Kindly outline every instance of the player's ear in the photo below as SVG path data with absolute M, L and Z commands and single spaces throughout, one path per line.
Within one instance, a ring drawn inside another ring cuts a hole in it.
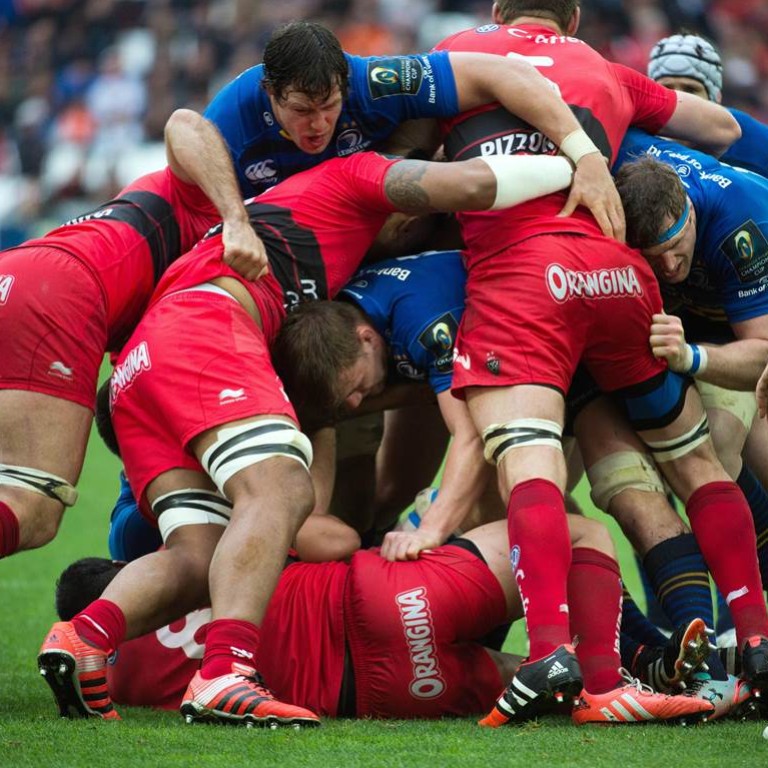
M 357 337 L 361 344 L 366 343 L 372 343 L 377 333 L 373 327 L 366 323 L 361 323 L 356 328 Z
M 578 30 L 580 24 L 580 20 L 581 10 L 580 5 L 577 5 L 572 16 L 568 23 L 565 33 L 568 36 L 575 36 Z
M 504 24 L 505 22 L 502 16 L 498 3 L 494 2 L 492 8 L 492 19 L 495 24 Z

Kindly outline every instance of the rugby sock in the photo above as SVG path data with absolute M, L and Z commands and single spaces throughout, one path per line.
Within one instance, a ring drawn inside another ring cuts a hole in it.
M 695 536 L 689 532 L 661 542 L 649 550 L 643 561 L 643 565 L 650 578 L 662 608 L 675 628 L 686 625 L 695 618 L 701 618 L 709 628 L 714 628 L 714 616 L 709 572 Z M 707 660 L 712 678 L 723 679 L 727 676 L 714 651 Z
M 570 642 L 567 596 L 567 582 L 571 561 L 570 537 L 567 524 L 563 495 L 557 486 L 548 480 L 534 479 L 519 484 L 512 490 L 507 510 L 511 558 L 516 575 L 524 572 L 524 577 L 517 580 L 524 607 L 530 645 L 529 658 L 536 661 L 562 645 Z
M 757 551 L 762 584 L 764 589 L 768 588 L 768 493 L 748 466 L 743 463 L 741 472 L 736 482 L 746 497 L 753 518 L 757 541 Z
M 232 673 L 232 663 L 238 663 L 251 667 L 256 668 L 255 656 L 259 645 L 260 631 L 258 627 L 250 622 L 233 619 L 218 619 L 209 623 L 207 631 L 204 656 L 202 662 L 200 672 L 203 679 L 210 679 Z
M 666 641 L 665 637 L 640 609 L 630 594 L 625 588 L 623 592 L 623 605 L 621 627 L 621 634 L 633 639 L 637 642 L 646 645 L 655 646 L 664 645 Z
M 653 586 L 643 565 L 641 557 L 635 552 L 635 559 L 645 600 L 647 620 L 656 627 L 670 632 L 674 630 L 669 619 L 665 614 L 654 592 Z
M 75 630 L 82 640 L 108 654 L 114 652 L 125 638 L 126 630 L 126 622 L 124 614 L 118 605 L 111 601 L 100 598 L 96 600 L 85 609 L 72 618 L 72 623 Z
M 20 530 L 18 519 L 9 506 L 5 502 L 0 502 L 0 558 L 8 557 L 16 552 L 19 546 Z
M 752 635 L 768 636 L 768 615 L 763 594 L 756 554 L 756 537 L 753 521 L 745 497 L 735 483 L 722 481 L 709 483 L 699 488 L 689 499 L 686 509 L 691 526 L 706 561 L 719 589 L 723 592 L 733 616 L 739 647 Z
M 718 589 L 716 592 L 716 615 L 715 636 L 719 638 L 734 629 L 734 625 L 732 616 L 724 597 Z
M 619 567 L 613 558 L 597 550 L 584 547 L 573 548 L 571 567 L 568 576 L 568 598 L 570 609 L 570 626 L 586 691 L 595 694 L 604 693 L 617 687 L 621 681 L 619 670 L 621 663 L 619 652 L 619 630 L 622 608 L 622 588 Z

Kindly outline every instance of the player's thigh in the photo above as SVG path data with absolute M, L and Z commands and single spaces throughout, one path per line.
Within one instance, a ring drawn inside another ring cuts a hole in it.
M 746 441 L 743 456 L 744 460 L 762 484 L 764 488 L 768 488 L 768 420 L 755 418 Z

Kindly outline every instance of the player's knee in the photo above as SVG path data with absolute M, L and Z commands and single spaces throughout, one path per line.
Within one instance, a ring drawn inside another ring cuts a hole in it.
M 615 547 L 611 536 L 606 526 L 595 520 L 585 517 L 568 515 L 568 521 L 571 538 L 572 548 L 590 548 L 601 552 L 612 558 L 616 557 Z
M 27 503 L 14 503 L 12 507 L 19 523 L 19 550 L 35 549 L 46 545 L 52 541 L 57 535 L 63 515 L 63 510 L 60 505 L 55 502 L 40 498 L 33 497 L 28 499 Z

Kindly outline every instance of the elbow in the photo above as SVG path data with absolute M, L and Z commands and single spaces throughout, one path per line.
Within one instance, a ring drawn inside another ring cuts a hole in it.
M 728 150 L 734 142 L 738 141 L 742 135 L 741 127 L 737 121 L 730 112 L 723 110 L 724 114 L 722 118 L 719 122 L 717 139 L 712 148 L 712 153 L 719 156 Z
M 190 130 L 194 130 L 204 118 L 193 110 L 184 108 L 179 108 L 172 113 L 165 124 L 165 134 L 166 140 L 181 131 Z

